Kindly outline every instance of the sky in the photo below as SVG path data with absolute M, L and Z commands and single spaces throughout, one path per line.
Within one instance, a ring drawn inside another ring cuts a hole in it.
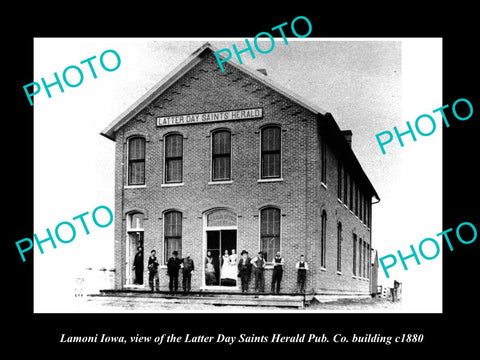
M 51 88 L 52 97 L 48 98 L 44 90 L 34 97 L 34 228 L 40 240 L 47 237 L 46 229 L 54 230 L 57 224 L 89 211 L 85 219 L 90 231 L 88 235 L 78 226 L 75 240 L 67 244 L 58 243 L 55 249 L 46 242 L 43 255 L 35 248 L 34 284 L 35 311 L 75 311 L 71 301 L 75 277 L 86 268 L 113 268 L 113 225 L 103 228 L 96 227 L 91 218 L 92 211 L 102 204 L 114 210 L 114 143 L 99 134 L 107 125 L 206 41 L 218 48 L 232 48 L 232 42 L 240 49 L 244 47 L 244 40 L 216 38 L 199 40 L 138 38 L 37 38 L 34 42 L 34 81 L 40 82 L 42 76 L 48 84 L 54 81 L 53 72 L 61 74 L 68 65 L 75 65 L 84 69 L 84 81 L 76 88 L 65 87 L 63 94 L 55 87 Z M 432 110 L 442 106 L 441 39 L 289 39 L 289 45 L 276 38 L 275 48 L 269 54 L 257 54 L 256 58 L 242 57 L 246 65 L 256 69 L 265 68 L 273 80 L 331 113 L 342 130 L 349 129 L 353 132 L 352 148 L 382 200 L 373 206 L 372 243 L 381 255 L 396 254 L 399 249 L 407 257 L 410 244 L 418 248 L 419 242 L 442 231 L 441 210 L 441 137 L 442 127 L 438 125 L 434 134 L 427 137 L 417 136 L 417 142 L 404 135 L 405 147 L 400 147 L 397 140 L 386 146 L 386 155 L 382 154 L 374 135 L 397 126 L 400 131 L 406 131 L 406 120 L 413 125 L 420 114 L 430 114 L 441 124 L 439 114 L 433 114 Z M 392 278 L 403 282 L 404 300 L 401 308 L 407 312 L 441 312 L 441 281 L 442 265 L 440 256 L 430 261 L 421 259 L 421 265 L 416 265 L 413 259 L 407 260 L 408 272 L 399 264 L 391 270 L 388 282 L 380 269 L 380 281 L 390 286 Z M 121 57 L 121 66 L 113 72 L 104 71 L 98 62 L 100 55 L 107 49 L 114 49 Z M 95 55 L 96 80 L 80 62 Z

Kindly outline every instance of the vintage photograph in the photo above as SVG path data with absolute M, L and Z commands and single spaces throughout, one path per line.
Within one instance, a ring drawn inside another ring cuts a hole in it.
M 405 122 L 441 106 L 441 60 L 425 65 L 441 53 L 441 42 L 435 39 L 289 39 L 275 38 L 274 50 L 264 54 L 243 39 L 75 39 L 35 38 L 35 76 L 53 83 L 52 73 L 74 63 L 83 71 L 81 88 L 50 86 L 51 97 L 41 93 L 35 97 L 35 183 L 36 191 L 35 230 L 41 239 L 59 222 L 102 205 L 112 210 L 112 225 L 94 228 L 87 238 L 77 218 L 75 242 L 45 245 L 44 254 L 35 250 L 35 312 L 365 312 L 441 312 L 441 259 L 419 265 L 409 260 L 407 270 L 399 264 L 386 275 L 378 259 L 402 248 L 407 256 L 409 245 L 441 230 L 441 129 L 433 136 L 416 141 L 404 134 L 405 146 L 392 143 L 383 154 L 375 135 L 395 126 L 406 132 Z M 43 64 L 61 46 L 76 48 L 68 56 Z M 418 62 L 418 48 L 423 48 L 430 58 Z M 269 39 L 259 42 L 263 49 L 271 46 Z M 63 150 L 52 163 L 52 151 Z M 57 191 L 58 198 L 47 198 L 50 191 Z M 54 172 L 55 182 L 46 181 Z

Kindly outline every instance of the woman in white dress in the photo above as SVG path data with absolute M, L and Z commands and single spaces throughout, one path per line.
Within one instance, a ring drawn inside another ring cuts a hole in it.
M 221 277 L 221 279 L 228 279 L 229 277 L 229 255 L 228 250 L 225 250 L 224 254 L 222 257 Z
M 210 250 L 209 252 L 208 250 L 205 260 L 205 265 L 206 285 L 215 285 L 216 281 L 215 270 L 213 263 L 213 257 Z
M 228 250 L 226 250 L 222 258 L 223 260 L 221 278 L 228 281 L 224 281 L 224 285 L 236 286 L 237 272 L 238 272 L 237 265 L 237 255 L 235 249 L 231 249 L 231 255 L 228 255 Z

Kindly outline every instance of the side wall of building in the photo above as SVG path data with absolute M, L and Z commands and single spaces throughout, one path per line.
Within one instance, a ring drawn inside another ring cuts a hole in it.
M 339 197 L 338 189 L 339 185 L 343 188 L 343 181 L 339 184 L 339 163 L 343 162 L 342 156 L 334 149 L 326 136 L 322 132 L 321 122 L 324 118 L 320 117 L 318 121 L 312 125 L 307 134 L 320 134 L 316 136 L 307 136 L 312 143 L 311 148 L 316 150 L 311 154 L 315 157 L 310 168 L 315 169 L 315 179 L 308 178 L 315 188 L 315 201 L 308 206 L 315 210 L 310 213 L 315 215 L 315 219 L 308 218 L 313 223 L 310 242 L 315 260 L 311 267 L 315 278 L 313 285 L 316 292 L 321 293 L 335 292 L 342 293 L 347 292 L 364 293 L 369 293 L 369 278 L 370 256 L 365 248 L 360 249 L 360 240 L 371 248 L 371 242 L 370 229 Z M 326 214 L 326 259 L 325 266 L 321 266 L 320 257 L 321 257 L 322 215 L 323 210 Z M 325 140 L 326 144 L 326 175 L 325 182 L 321 181 L 322 163 L 322 144 Z M 354 236 L 356 236 L 355 274 L 354 273 Z M 340 240 L 340 251 L 338 249 L 339 223 L 341 224 Z M 361 265 L 365 269 L 360 277 L 360 269 Z M 340 253 L 340 264 L 337 265 L 338 253 Z M 347 190 L 351 186 L 349 180 Z M 347 166 L 346 171 L 350 171 Z

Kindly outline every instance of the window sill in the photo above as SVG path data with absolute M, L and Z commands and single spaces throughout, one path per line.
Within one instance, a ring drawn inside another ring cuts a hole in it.
M 146 188 L 146 185 L 126 185 L 125 184 L 124 189 L 131 189 L 142 188 Z
M 233 180 L 227 180 L 223 181 L 210 181 L 206 184 L 211 185 L 217 185 L 232 184 L 233 182 Z
M 328 270 L 324 267 L 321 267 L 320 270 L 321 271 L 325 271 Z
M 342 272 L 337 270 L 336 273 L 338 275 L 342 275 Z
M 325 183 L 321 182 L 321 186 L 325 188 L 326 189 L 328 189 L 327 185 Z
M 183 181 L 182 183 L 166 183 L 159 185 L 162 187 L 171 187 L 184 186 L 184 185 Z
M 257 183 L 272 182 L 282 182 L 285 180 L 282 178 L 273 178 L 269 179 L 268 178 L 264 179 L 259 179 L 258 178 Z

